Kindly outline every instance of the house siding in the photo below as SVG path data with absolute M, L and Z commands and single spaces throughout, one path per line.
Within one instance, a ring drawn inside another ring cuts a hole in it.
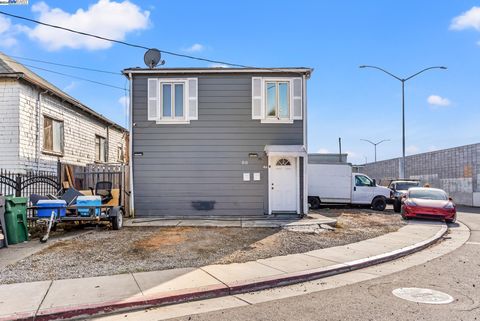
M 117 152 L 118 146 L 126 147 L 124 133 L 116 128 L 109 128 L 107 133 L 107 125 L 101 121 L 96 119 L 64 101 L 47 93 L 41 94 L 41 116 L 39 129 L 37 124 L 38 104 L 39 95 L 43 90 L 22 81 L 16 80 L 8 86 L 15 89 L 9 89 L 8 94 L 0 98 L 4 100 L 9 96 L 9 102 L 0 106 L 2 110 L 7 106 L 10 113 L 8 117 L 8 130 L 2 126 L 1 131 L 0 144 L 5 144 L 6 149 L 14 151 L 12 161 L 6 162 L 2 155 L 0 162 L 0 168 L 21 172 L 32 170 L 57 171 L 57 161 L 59 160 L 63 163 L 78 165 L 85 165 L 95 162 L 95 134 L 106 138 L 109 137 L 108 152 L 108 162 L 117 162 Z M 43 121 L 45 115 L 64 122 L 64 156 L 55 156 L 43 152 Z M 37 148 L 37 132 L 39 136 L 38 140 L 39 148 Z M 0 122 L 5 123 L 5 119 L 3 116 Z M 8 138 L 4 138 L 4 132 L 8 134 Z
M 8 170 L 14 170 L 18 164 L 19 154 L 19 113 L 18 109 L 19 99 L 19 92 L 20 88 L 18 82 L 12 79 L 0 79 L 0 149 L 1 153 L 0 162 L 0 168 Z
M 147 79 L 157 77 L 153 75 L 135 75 L 133 81 L 133 119 L 132 144 L 134 153 L 143 153 L 143 156 L 133 156 L 133 173 L 135 196 L 135 214 L 140 217 L 157 216 L 239 216 L 260 215 L 268 212 L 268 175 L 267 158 L 264 152 L 265 145 L 303 145 L 303 121 L 298 120 L 291 124 L 263 124 L 258 120 L 252 120 L 252 109 L 251 80 L 253 75 L 214 74 L 198 76 L 198 120 L 193 120 L 188 124 L 157 124 L 152 121 L 147 121 Z M 192 203 L 196 201 L 215 202 L 213 210 L 196 210 Z M 243 180 L 243 173 L 250 173 L 251 180 L 247 182 Z M 253 173 L 260 173 L 261 181 L 253 181 Z M 259 159 L 249 157 L 249 153 L 258 153 Z M 177 77 L 190 77 L 183 74 Z M 298 75 L 283 75 L 292 77 Z

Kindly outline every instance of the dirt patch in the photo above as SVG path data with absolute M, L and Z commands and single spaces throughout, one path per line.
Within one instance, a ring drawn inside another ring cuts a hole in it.
M 172 246 L 177 245 L 183 243 L 188 239 L 188 235 L 192 230 L 192 228 L 186 227 L 181 227 L 177 228 L 165 228 L 161 234 L 155 235 L 147 239 L 143 239 L 138 241 L 133 244 L 134 248 L 140 250 L 149 250 L 154 251 L 159 248 L 163 246 Z
M 0 283 L 8 283 L 95 276 L 186 267 L 196 267 L 212 264 L 223 264 L 248 261 L 275 256 L 297 253 L 356 242 L 398 230 L 404 224 L 399 215 L 394 215 L 388 211 L 383 213 L 360 209 L 322 209 L 318 212 L 323 215 L 335 216 L 338 221 L 336 231 L 326 231 L 319 234 L 308 234 L 289 231 L 277 228 L 256 228 L 176 227 L 141 227 L 127 228 L 117 231 L 101 228 L 92 229 L 90 233 L 80 235 L 74 238 L 57 243 L 0 271 Z

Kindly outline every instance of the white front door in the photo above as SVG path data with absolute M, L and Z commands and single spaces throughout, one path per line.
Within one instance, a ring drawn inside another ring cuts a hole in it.
M 292 157 L 272 157 L 270 160 L 270 184 L 269 188 L 270 192 L 270 200 L 271 212 L 297 212 L 298 186 L 297 169 L 296 158 Z

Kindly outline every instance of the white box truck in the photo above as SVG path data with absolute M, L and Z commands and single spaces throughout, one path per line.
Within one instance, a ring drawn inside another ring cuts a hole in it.
M 387 205 L 387 200 L 390 196 L 390 189 L 381 186 L 377 186 L 375 181 L 364 174 L 358 173 L 353 173 L 351 164 L 347 163 L 308 163 L 308 199 L 309 205 L 312 209 L 319 208 L 321 204 L 341 204 L 364 205 L 369 205 L 375 210 L 383 211 Z

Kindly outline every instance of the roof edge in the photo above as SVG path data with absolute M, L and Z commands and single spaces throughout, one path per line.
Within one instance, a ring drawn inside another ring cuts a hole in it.
M 176 74 L 180 73 L 191 74 L 234 73 L 298 73 L 310 76 L 314 69 L 313 68 L 299 67 L 288 67 L 284 68 L 156 68 L 152 69 L 148 68 L 127 68 L 122 71 L 123 74 Z

